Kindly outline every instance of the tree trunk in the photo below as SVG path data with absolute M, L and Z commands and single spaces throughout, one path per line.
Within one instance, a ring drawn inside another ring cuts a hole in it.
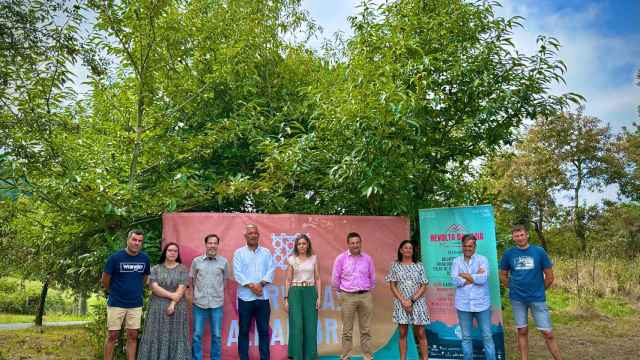
M 48 291 L 49 281 L 49 277 L 48 275 L 43 284 L 36 313 L 36 316 L 34 321 L 36 326 L 38 327 L 42 327 L 45 308 L 46 299 Z
M 87 301 L 87 297 L 86 293 L 84 291 L 80 292 L 78 296 L 78 300 L 79 304 L 78 305 L 78 309 L 79 315 L 85 316 L 87 313 L 88 308 Z
M 576 287 L 577 296 L 579 299 L 581 295 L 580 286 L 580 281 L 579 261 L 579 257 L 576 257 L 575 260 L 575 269 L 574 271 L 575 275 Z
M 536 221 L 535 223 L 534 221 L 535 229 L 536 233 L 540 241 L 543 248 L 547 253 L 548 251 L 547 242 L 544 236 L 542 226 L 540 222 Z
M 129 180 L 129 185 L 131 189 L 134 187 L 137 173 L 137 167 L 138 159 L 140 155 L 142 146 L 143 119 L 145 108 L 144 96 L 143 91 L 143 81 L 144 80 L 140 79 L 140 89 L 138 94 L 137 107 L 136 123 L 135 134 L 135 140 L 130 167 Z
M 579 207 L 576 211 L 576 218 L 575 231 L 578 242 L 579 240 L 581 250 L 584 254 L 587 251 L 586 234 L 584 219 L 585 218 L 584 209 Z
M 576 180 L 576 185 L 574 189 L 574 231 L 576 236 L 576 240 L 579 242 L 582 252 L 586 251 L 586 236 L 584 228 L 583 219 L 583 215 L 582 210 L 579 203 L 579 191 L 581 190 L 582 178 L 582 167 L 580 163 L 576 167 L 576 171 L 577 175 Z
M 543 209 L 539 207 L 538 212 L 538 217 L 536 221 L 534 221 L 535 230 L 539 239 L 544 250 L 548 252 L 547 242 L 543 232 Z

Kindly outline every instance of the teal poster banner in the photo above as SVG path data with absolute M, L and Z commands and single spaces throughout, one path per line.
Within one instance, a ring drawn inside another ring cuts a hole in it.
M 431 324 L 427 326 L 427 332 L 429 347 L 429 360 L 462 359 L 461 334 L 454 303 L 455 287 L 450 276 L 451 264 L 456 257 L 462 256 L 461 239 L 464 234 L 474 234 L 477 239 L 477 253 L 486 257 L 489 261 L 489 283 L 491 295 L 492 325 L 493 337 L 496 349 L 497 359 L 505 359 L 504 348 L 504 338 L 497 258 L 495 224 L 493 210 L 489 204 L 469 207 L 425 209 L 419 212 L 420 239 L 422 260 L 430 283 L 427 295 Z M 479 330 L 474 326 L 473 335 L 474 359 L 485 359 Z

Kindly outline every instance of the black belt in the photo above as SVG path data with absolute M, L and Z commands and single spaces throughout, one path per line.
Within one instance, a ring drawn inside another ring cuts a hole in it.
M 362 294 L 367 293 L 370 291 L 368 290 L 360 290 L 351 292 L 345 291 L 341 291 L 348 294 Z

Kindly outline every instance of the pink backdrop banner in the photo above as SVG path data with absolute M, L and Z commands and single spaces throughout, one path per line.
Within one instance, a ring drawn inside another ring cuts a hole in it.
M 362 235 L 363 251 L 373 257 L 376 269 L 376 286 L 373 292 L 375 311 L 372 327 L 374 347 L 378 349 L 387 343 L 397 328 L 391 321 L 392 309 L 392 295 L 383 279 L 396 255 L 398 243 L 409 238 L 409 220 L 403 217 L 347 216 L 334 216 L 283 214 L 273 215 L 237 213 L 232 214 L 216 213 L 168 213 L 163 215 L 163 243 L 174 242 L 179 243 L 184 266 L 190 267 L 193 258 L 204 253 L 204 236 L 213 232 L 221 237 L 219 253 L 228 260 L 231 277 L 225 290 L 224 315 L 222 329 L 222 359 L 237 359 L 237 345 L 239 329 L 236 292 L 237 286 L 232 273 L 233 252 L 246 244 L 243 236 L 246 224 L 256 224 L 260 232 L 260 244 L 272 252 L 276 268 L 273 285 L 267 287 L 271 305 L 270 332 L 271 358 L 275 360 L 287 360 L 288 322 L 287 312 L 283 308 L 285 261 L 292 249 L 295 233 L 305 233 L 310 237 L 314 251 L 318 257 L 322 283 L 322 301 L 319 313 L 317 341 L 320 356 L 339 354 L 341 327 L 339 307 L 330 288 L 330 278 L 334 259 L 342 252 L 346 251 L 346 234 L 354 231 Z M 250 336 L 250 356 L 258 359 L 257 335 L 254 331 Z M 206 359 L 209 351 L 209 331 L 207 327 L 204 342 Z M 357 352 L 359 340 L 356 331 L 354 335 L 354 344 Z

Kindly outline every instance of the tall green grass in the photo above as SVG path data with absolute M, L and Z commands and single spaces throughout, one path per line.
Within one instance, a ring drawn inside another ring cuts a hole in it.
M 580 297 L 605 297 L 622 298 L 637 302 L 640 298 L 640 256 L 633 259 L 624 259 L 597 254 L 571 258 L 558 258 L 554 264 L 555 286 L 566 290 Z

